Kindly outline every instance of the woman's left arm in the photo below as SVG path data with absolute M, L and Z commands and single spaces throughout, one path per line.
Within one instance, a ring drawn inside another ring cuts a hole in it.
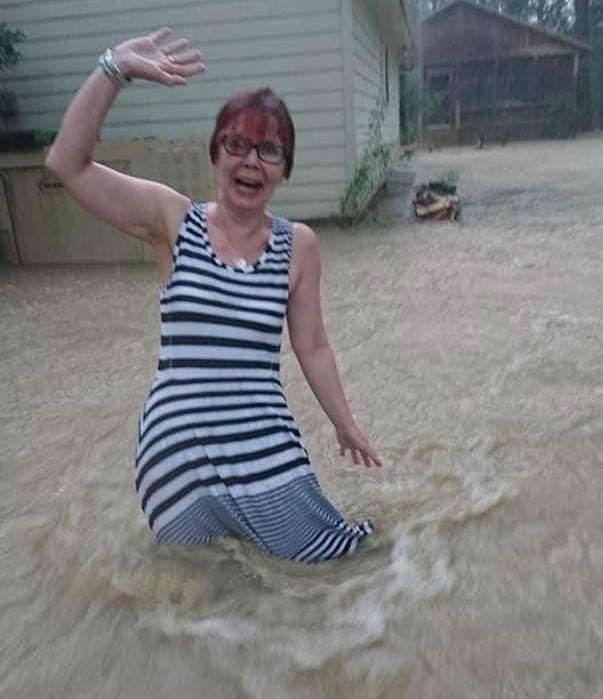
M 290 342 L 306 379 L 310 387 L 335 428 L 342 455 L 349 451 L 355 464 L 360 464 L 362 460 L 367 467 L 373 464 L 381 466 L 381 460 L 352 416 L 341 382 L 333 350 L 325 329 L 322 312 L 320 294 L 321 262 L 318 242 L 313 230 L 303 224 L 295 224 L 293 256 L 291 267 L 291 284 L 287 314 Z

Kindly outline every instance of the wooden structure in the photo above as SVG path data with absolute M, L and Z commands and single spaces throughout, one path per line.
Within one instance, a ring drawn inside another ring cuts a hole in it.
M 579 55 L 588 49 L 587 45 L 543 28 L 514 18 L 468 0 L 454 0 L 432 13 L 422 21 L 423 61 L 424 80 L 432 104 L 423 117 L 423 140 L 434 145 L 476 142 L 481 139 L 498 140 L 535 138 L 547 136 L 548 105 L 551 99 L 558 99 L 569 112 L 575 105 Z
M 87 214 L 68 193 L 63 186 L 44 166 L 45 150 L 29 150 L 20 152 L 0 153 L 0 263 L 23 264 L 140 262 L 153 259 L 149 248 L 136 239 L 116 231 Z M 204 200 L 215 198 L 216 193 L 207 140 L 190 140 L 176 144 L 151 140 L 103 142 L 97 146 L 95 156 L 98 161 L 120 171 L 140 177 L 161 181 L 178 190 L 188 192 L 192 198 Z

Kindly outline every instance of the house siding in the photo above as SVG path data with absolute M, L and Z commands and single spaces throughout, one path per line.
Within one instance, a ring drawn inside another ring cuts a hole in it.
M 186 88 L 167 89 L 159 86 L 135 84 L 123 91 L 107 118 L 102 134 L 105 140 L 147 138 L 177 141 L 208 136 L 212 131 L 216 113 L 225 99 L 235 91 L 268 84 L 286 100 L 293 115 L 297 134 L 296 162 L 290 182 L 277 193 L 271 208 L 276 213 L 295 218 L 309 218 L 337 215 L 346 180 L 344 116 L 345 103 L 342 69 L 341 3 L 347 0 L 266 0 L 172 1 L 167 8 L 164 0 L 108 0 L 101 4 L 87 0 L 56 0 L 52 3 L 34 0 L 3 3 L 3 20 L 23 30 L 28 38 L 21 48 L 23 58 L 15 70 L 3 75 L 3 85 L 17 94 L 20 107 L 20 128 L 55 130 L 71 97 L 95 64 L 96 57 L 107 47 L 136 34 L 142 34 L 167 24 L 177 33 L 187 35 L 204 53 L 208 69 L 207 75 L 192 80 Z
M 399 138 L 399 110 L 398 47 L 387 40 L 375 9 L 375 4 L 362 0 L 353 0 L 353 83 L 356 144 L 356 157 L 359 162 L 368 144 L 368 130 L 370 117 L 377 105 L 380 95 L 385 95 L 385 80 L 389 73 L 389 99 L 386 104 L 382 130 L 382 138 L 385 143 L 397 143 Z M 386 73 L 385 61 L 386 47 L 388 56 L 388 65 Z

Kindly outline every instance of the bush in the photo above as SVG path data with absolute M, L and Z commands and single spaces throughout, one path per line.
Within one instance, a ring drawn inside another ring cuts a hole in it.
M 573 138 L 577 135 L 579 122 L 579 112 L 572 94 L 566 92 L 559 92 L 548 98 L 546 102 L 546 118 L 545 125 L 546 135 L 552 138 L 557 138 L 564 139 Z
M 21 54 L 16 48 L 18 44 L 24 41 L 25 37 L 24 33 L 17 29 L 12 29 L 4 22 L 0 22 L 0 73 L 15 66 L 21 58 Z M 0 90 L 0 119 L 6 128 L 16 123 L 18 112 L 18 104 L 16 95 L 12 92 L 7 90 Z
M 386 102 L 383 94 L 380 94 L 375 107 L 369 117 L 367 143 L 365 150 L 352 180 L 347 187 L 341 202 L 341 218 L 346 223 L 355 223 L 359 221 L 377 190 L 383 182 L 391 156 L 391 148 L 383 142 L 382 127 L 385 116 Z
M 17 29 L 12 29 L 4 22 L 0 22 L 0 72 L 15 66 L 21 57 L 20 52 L 16 49 L 17 45 L 25 40 L 25 36 L 23 32 Z
M 7 90 L 0 90 L 0 120 L 5 124 L 3 125 L 7 128 L 15 123 L 18 115 L 18 105 L 17 98 L 14 92 Z

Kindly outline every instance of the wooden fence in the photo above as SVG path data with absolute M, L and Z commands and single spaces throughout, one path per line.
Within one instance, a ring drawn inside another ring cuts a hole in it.
M 144 244 L 94 219 L 76 203 L 62 185 L 44 166 L 45 151 L 0 153 L 0 260 L 13 264 L 98 263 L 130 261 L 145 261 L 150 259 L 150 252 Z M 160 181 L 196 200 L 215 199 L 215 187 L 207 140 L 197 140 L 178 143 L 170 143 L 150 140 L 100 143 L 95 151 L 95 160 L 126 173 L 139 177 Z

